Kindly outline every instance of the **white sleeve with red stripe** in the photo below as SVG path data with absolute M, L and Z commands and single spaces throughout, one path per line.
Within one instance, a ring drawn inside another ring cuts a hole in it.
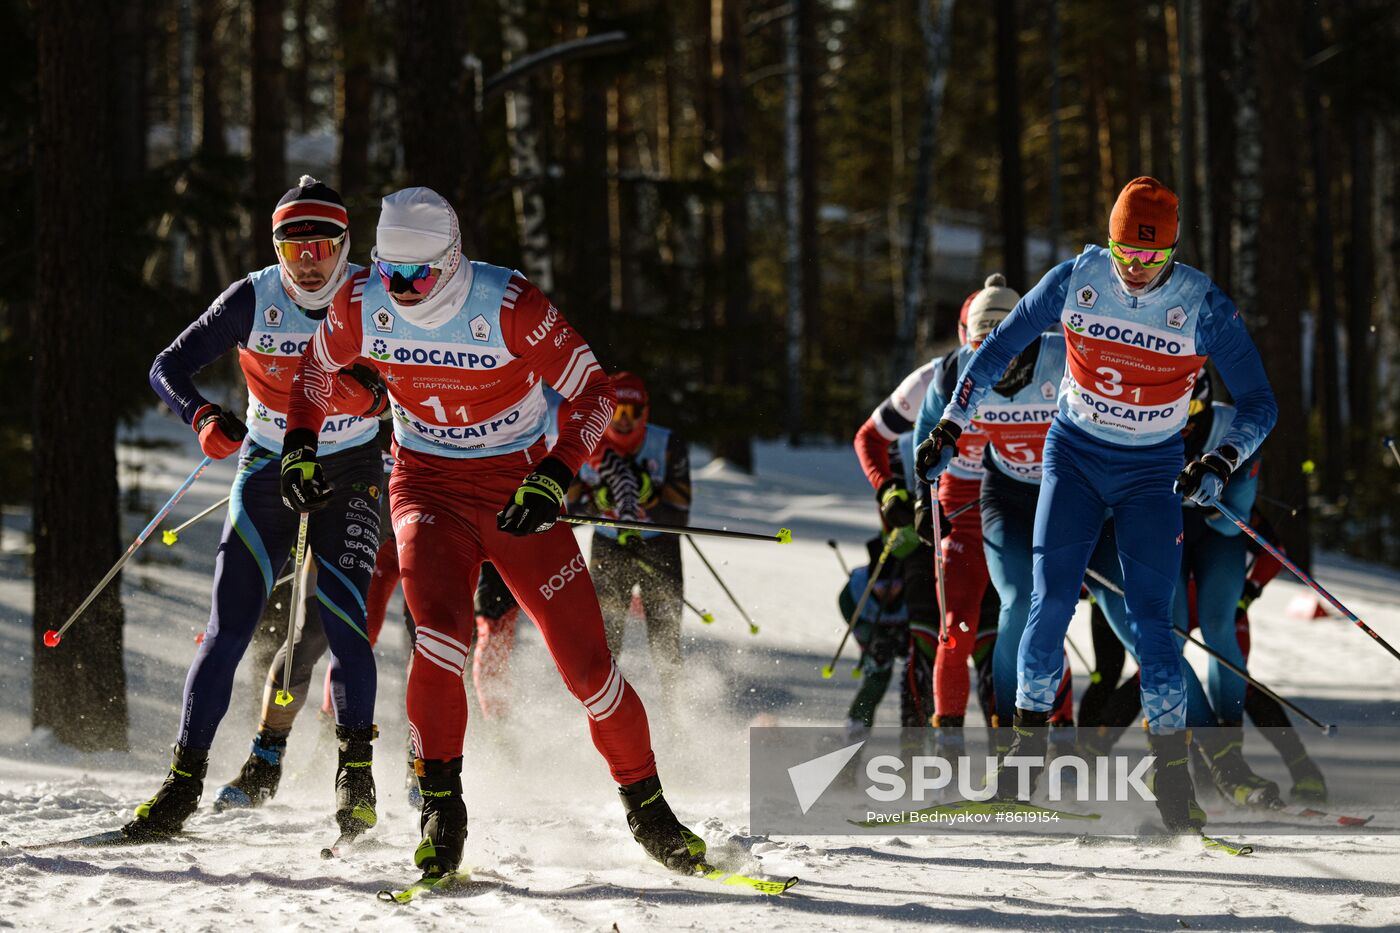
M 524 360 L 538 377 L 561 394 L 568 404 L 569 416 L 561 421 L 558 440 L 550 453 L 575 473 L 593 452 L 610 422 L 615 402 L 615 395 L 609 379 L 587 343 L 538 288 L 518 276 L 512 278 L 510 290 L 519 289 L 520 293 L 511 312 L 502 316 L 505 341 L 511 353 Z

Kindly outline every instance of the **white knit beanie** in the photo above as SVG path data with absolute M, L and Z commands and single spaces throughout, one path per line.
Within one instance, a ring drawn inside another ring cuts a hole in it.
M 983 341 L 1002 320 L 1008 316 L 1022 297 L 1014 290 L 1007 287 L 1005 277 L 999 273 L 994 273 L 985 280 L 984 287 L 973 299 L 968 311 L 967 320 L 967 334 L 969 343 Z

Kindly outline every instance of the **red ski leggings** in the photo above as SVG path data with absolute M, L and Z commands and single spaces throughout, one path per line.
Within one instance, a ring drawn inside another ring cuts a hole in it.
M 949 521 L 949 527 L 943 528 L 945 611 L 944 631 L 947 637 L 939 642 L 934 669 L 935 713 L 937 717 L 965 716 L 969 692 L 969 660 L 975 646 L 982 601 L 989 579 L 984 553 L 980 508 L 974 505 Z M 958 509 L 978 500 L 981 494 L 981 480 L 963 479 L 946 475 L 939 479 L 938 494 L 944 513 L 950 516 Z
M 546 454 L 541 441 L 527 451 L 476 459 L 450 459 L 397 448 L 398 461 L 389 484 L 405 601 L 416 623 L 416 640 L 407 687 L 407 710 L 415 753 L 424 759 L 446 760 L 461 757 L 468 710 L 463 679 L 475 618 L 473 603 L 480 563 L 489 560 L 537 627 L 568 689 L 584 706 L 594 744 L 607 761 L 614 780 L 625 786 L 656 774 L 646 714 L 639 697 L 622 676 L 607 648 L 601 611 L 583 558 L 570 526 L 560 523 L 544 533 L 516 537 L 497 530 L 495 517 L 533 466 Z

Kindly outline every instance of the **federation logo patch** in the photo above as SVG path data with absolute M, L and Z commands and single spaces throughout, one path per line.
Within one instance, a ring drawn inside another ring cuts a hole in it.
M 491 326 L 484 316 L 479 314 L 469 322 L 471 333 L 474 339 L 484 342 L 490 340 Z
M 1170 309 L 1166 312 L 1166 322 L 1169 327 L 1174 329 L 1181 330 L 1186 322 L 1187 318 L 1187 314 L 1182 306 L 1177 306 Z
M 1048 380 L 1041 385 L 1041 391 L 1042 397 L 1046 400 L 1052 400 L 1056 397 L 1057 391 L 1054 383 Z
M 381 307 L 373 313 L 372 318 L 375 327 L 378 332 L 387 333 L 392 332 L 395 321 L 394 315 L 385 307 Z
M 274 305 L 267 307 L 263 313 L 266 326 L 270 328 L 276 328 L 281 326 L 284 318 L 284 312 L 279 308 Z
M 1093 309 L 1098 297 L 1097 291 L 1092 286 L 1086 284 L 1076 292 L 1076 302 L 1079 307 L 1087 309 Z

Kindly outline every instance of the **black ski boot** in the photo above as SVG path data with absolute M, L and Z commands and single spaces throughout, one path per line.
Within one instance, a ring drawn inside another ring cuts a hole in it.
M 1325 803 L 1327 799 L 1327 789 L 1324 777 L 1320 769 L 1313 759 L 1304 750 L 1298 758 L 1286 762 L 1293 784 L 1290 790 L 1290 798 L 1310 803 Z
M 335 780 L 336 796 L 336 822 L 342 835 L 354 837 L 377 824 L 375 787 L 372 769 L 372 741 L 378 734 L 375 726 L 359 729 L 353 729 L 337 726 L 336 735 L 339 742 L 337 771 Z
M 1016 707 L 1012 730 L 1012 741 L 1003 759 L 1013 757 L 1038 757 L 1044 761 L 1047 757 L 1049 711 L 1032 711 Z M 1034 793 L 1044 767 L 1030 767 L 1029 772 L 1029 785 L 1024 798 L 1019 795 L 1019 769 L 1007 767 L 1004 763 L 999 766 L 996 774 L 997 786 L 995 800 L 1005 802 L 1029 799 Z
M 1199 730 L 1196 741 L 1205 757 L 1213 782 L 1226 799 L 1238 805 L 1269 808 L 1278 806 L 1282 802 L 1277 784 L 1258 775 L 1250 769 L 1242 754 L 1243 732 L 1240 724 L 1228 724 L 1220 728 Z
M 180 832 L 186 819 L 195 812 L 202 794 L 203 780 L 207 771 L 208 750 L 188 750 L 176 744 L 170 769 L 163 784 L 152 798 L 135 808 L 135 819 L 122 827 L 123 834 L 130 838 L 150 839 L 171 836 Z
M 1196 802 L 1188 761 L 1187 734 L 1182 730 L 1167 734 L 1148 734 L 1149 747 L 1156 760 L 1147 784 L 1155 796 L 1157 809 L 1168 831 L 1182 834 L 1199 833 L 1206 825 L 1206 815 Z
M 665 800 L 659 778 L 654 776 L 632 784 L 618 787 L 626 812 L 628 825 L 634 838 L 643 848 L 648 855 L 671 870 L 684 874 L 691 874 L 703 863 L 706 852 L 706 843 L 680 823 Z
M 261 732 L 253 740 L 251 752 L 236 778 L 218 791 L 213 806 L 215 813 L 231 809 L 260 807 L 275 796 L 280 782 L 282 760 L 289 735 Z
M 462 757 L 446 761 L 417 759 L 415 766 L 423 799 L 420 824 L 423 837 L 415 852 L 415 863 L 426 876 L 440 876 L 456 870 L 460 864 L 467 835 L 467 813 L 462 794 L 461 774 Z

